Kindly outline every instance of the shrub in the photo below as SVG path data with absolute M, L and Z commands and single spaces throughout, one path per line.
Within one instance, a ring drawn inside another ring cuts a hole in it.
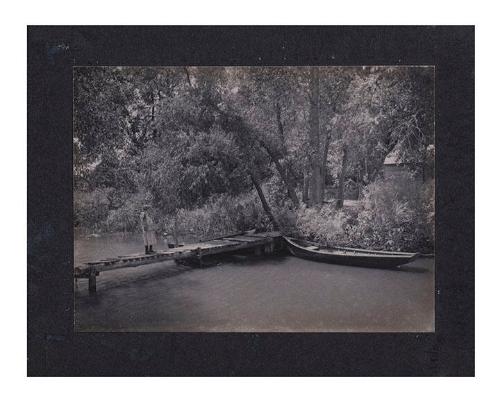
M 95 231 L 102 230 L 101 222 L 105 220 L 109 210 L 109 201 L 108 196 L 111 189 L 102 189 L 98 188 L 91 192 L 74 191 L 74 225 L 90 229 Z
M 429 181 L 424 184 L 414 180 L 409 172 L 403 179 L 393 180 L 381 180 L 371 183 L 364 189 L 360 204 L 359 210 L 345 208 L 338 210 L 332 205 L 326 205 L 318 209 L 301 209 L 298 214 L 297 227 L 301 236 L 329 245 L 340 245 L 372 249 L 382 249 L 396 251 L 411 251 L 432 252 L 434 248 L 434 181 Z
M 145 203 L 150 203 L 143 194 L 134 194 L 128 198 L 128 200 L 124 202 L 122 206 L 116 209 L 110 210 L 105 222 L 108 231 L 111 232 L 122 231 L 132 232 L 140 230 L 140 226 L 139 217 Z M 154 208 L 151 213 L 155 214 Z
M 139 216 L 146 201 L 146 196 L 140 193 L 128 195 L 123 199 L 119 199 L 117 193 L 111 188 L 98 188 L 90 192 L 85 192 L 75 191 L 74 196 L 74 225 L 89 231 L 98 232 L 135 231 L 139 230 Z
M 269 223 L 268 219 L 264 214 L 256 194 L 250 192 L 236 196 L 232 196 L 225 194 L 212 196 L 202 207 L 191 209 L 180 209 L 173 215 L 165 217 L 163 221 L 163 226 L 166 232 L 173 233 L 175 223 L 177 223 L 177 231 L 179 236 L 201 238 L 208 238 L 255 228 L 259 224 L 265 228 Z

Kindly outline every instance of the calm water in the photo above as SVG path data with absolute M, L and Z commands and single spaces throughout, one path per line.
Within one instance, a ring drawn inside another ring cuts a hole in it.
M 344 331 L 372 332 L 377 331 L 434 331 L 434 259 L 420 259 L 397 270 L 379 270 L 318 263 L 287 256 L 276 256 L 268 258 L 228 258 L 211 268 L 195 269 L 168 262 L 102 273 L 97 279 L 97 295 L 88 295 L 86 280 L 79 280 L 75 292 L 75 328 L 79 331 L 258 331 Z M 125 237 L 112 235 L 98 238 L 83 238 L 75 240 L 75 263 L 143 251 L 141 236 Z

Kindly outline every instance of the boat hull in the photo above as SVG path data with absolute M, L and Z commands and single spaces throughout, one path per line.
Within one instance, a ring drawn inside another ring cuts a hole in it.
M 355 251 L 352 249 L 346 250 L 343 255 L 341 248 L 331 249 L 335 251 L 331 253 L 317 250 L 311 250 L 299 245 L 289 238 L 285 238 L 288 250 L 291 254 L 297 257 L 315 261 L 341 265 L 371 268 L 394 268 L 398 266 L 406 264 L 414 260 L 419 255 L 415 253 L 377 252 L 371 251 L 364 251 L 360 249 Z

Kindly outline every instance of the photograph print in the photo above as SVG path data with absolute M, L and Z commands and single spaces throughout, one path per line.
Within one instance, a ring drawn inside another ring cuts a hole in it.
M 435 294 L 434 66 L 377 66 L 159 67 L 97 66 L 73 67 L 73 195 L 75 332 L 435 332 Z

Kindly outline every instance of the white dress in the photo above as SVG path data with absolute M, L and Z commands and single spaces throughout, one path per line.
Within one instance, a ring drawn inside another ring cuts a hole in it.
M 154 222 L 150 216 L 147 212 L 143 211 L 140 216 L 141 228 L 142 228 L 144 244 L 145 246 L 156 245 L 157 243 L 156 237 L 154 229 Z

